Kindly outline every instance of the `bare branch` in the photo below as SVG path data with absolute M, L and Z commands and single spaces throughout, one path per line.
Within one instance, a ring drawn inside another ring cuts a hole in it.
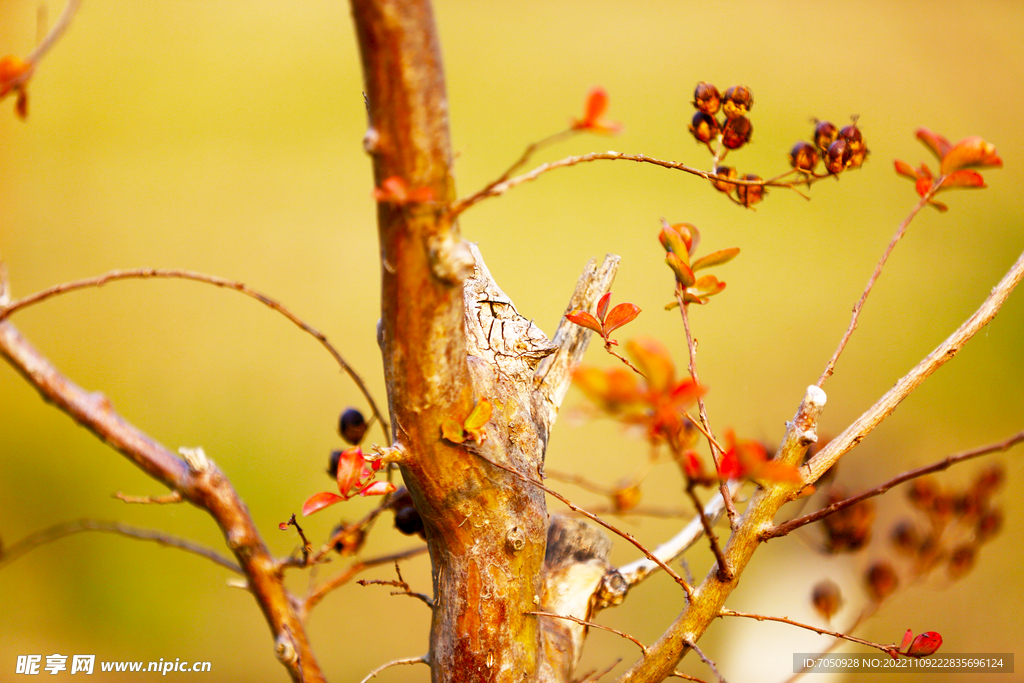
M 112 281 L 155 278 L 162 279 L 177 279 L 193 281 L 233 290 L 248 296 L 282 315 L 302 330 L 315 338 L 330 354 L 345 373 L 350 377 L 367 401 L 373 414 L 382 425 L 386 438 L 391 439 L 390 425 L 380 410 L 362 379 L 321 332 L 300 318 L 284 305 L 269 296 L 251 288 L 243 283 L 211 275 L 183 270 L 141 268 L 130 270 L 115 270 L 99 276 L 59 284 L 12 302 L 8 305 L 0 307 L 0 322 L 20 310 L 62 294 L 87 288 L 100 287 Z
M 413 592 L 408 584 L 402 577 L 397 559 L 394 563 L 394 565 L 397 576 L 397 580 L 361 580 L 356 583 L 361 586 L 379 585 L 399 588 L 401 590 L 390 593 L 392 596 L 399 595 L 405 595 L 419 600 L 433 610 L 434 605 L 433 601 L 427 596 L 421 593 Z
M 120 416 L 104 396 L 86 391 L 62 374 L 24 338 L 8 320 L 0 323 L 0 353 L 42 396 L 126 457 L 142 470 L 208 513 L 215 519 L 246 576 L 250 590 L 260 606 L 282 653 L 280 659 L 296 682 L 319 683 L 324 677 L 316 663 L 291 596 L 284 587 L 281 576 L 246 507 L 228 480 L 200 449 L 182 449 L 183 458 L 176 455 Z
M 900 224 L 878 263 L 867 284 L 860 298 L 854 307 L 849 325 L 833 355 L 816 383 L 820 387 L 833 374 L 834 367 L 856 327 L 861 310 L 866 300 L 893 250 L 904 235 L 910 223 L 923 207 L 925 207 L 934 195 L 935 191 L 941 183 L 936 183 L 933 187 L 918 203 Z
M 721 683 L 727 683 L 723 676 L 719 672 L 713 660 L 706 656 L 693 640 L 691 640 L 686 642 L 687 647 L 693 650 L 700 658 L 712 671 Z
M 79 0 L 68 0 L 61 14 L 53 26 L 48 33 L 32 52 L 27 59 L 35 67 L 45 55 L 56 43 L 70 25 L 76 13 L 80 3 Z
M 655 548 L 653 554 L 664 562 L 669 563 L 673 562 L 698 541 L 704 532 L 700 518 L 696 517 L 673 538 Z M 636 585 L 661 566 L 646 558 L 643 558 L 618 568 L 629 587 Z M 713 524 L 721 515 L 724 508 L 723 500 L 719 495 L 710 499 L 703 508 L 704 514 Z M 730 485 L 730 492 L 735 493 L 743 483 L 734 480 Z
M 796 185 L 808 182 L 804 180 L 793 182 L 776 179 L 767 181 L 761 180 L 730 179 L 718 176 L 714 172 L 698 169 L 679 162 L 667 161 L 640 154 L 630 154 L 613 151 L 608 151 L 568 157 L 556 161 L 545 163 L 526 173 L 492 185 L 469 197 L 453 202 L 448 209 L 448 214 L 453 217 L 458 215 L 475 204 L 490 197 L 499 196 L 516 186 L 531 181 L 552 170 L 600 160 L 622 160 L 653 164 L 661 167 L 682 171 L 705 179 L 740 186 L 779 187 L 796 190 Z
M 239 565 L 214 551 L 192 542 L 157 531 L 144 529 L 121 523 L 82 518 L 78 520 L 57 524 L 36 532 L 6 548 L 0 549 L 0 568 L 16 560 L 30 551 L 40 546 L 79 532 L 92 531 L 111 533 L 141 540 L 152 541 L 165 546 L 178 548 L 208 559 L 236 573 L 243 573 Z
M 1008 450 L 1015 445 L 1024 441 L 1024 432 L 1021 432 L 1001 442 L 984 446 L 958 454 L 949 456 L 935 463 L 906 472 L 876 487 L 856 495 L 834 503 L 817 511 L 775 526 L 761 537 L 765 540 L 783 536 L 804 525 L 818 521 L 838 511 L 884 493 L 895 486 L 924 475 L 944 470 L 957 463 L 984 455 Z
M 408 665 L 424 663 L 425 664 L 429 664 L 429 655 L 424 655 L 419 657 L 394 660 L 383 665 L 374 670 L 363 679 L 362 679 L 361 683 L 366 683 L 373 678 L 375 678 L 378 674 L 391 667 L 401 665 Z
M 633 642 L 640 648 L 642 653 L 646 656 L 647 652 L 647 648 L 641 641 L 630 635 L 616 629 L 568 615 L 562 615 L 541 611 L 528 611 L 527 614 L 568 620 L 586 627 L 591 627 L 610 632 L 620 636 Z
M 836 638 L 845 640 L 877 649 L 889 654 L 898 649 L 895 645 L 885 645 L 837 632 L 794 621 L 784 617 L 775 617 L 723 609 L 719 614 L 720 617 L 730 616 L 750 618 L 759 621 L 772 621 L 786 624 L 813 631 L 821 635 L 827 635 Z
M 180 491 L 172 491 L 171 493 L 160 496 L 133 496 L 119 491 L 113 494 L 113 497 L 129 504 L 173 504 L 182 502 L 183 500 Z
M 893 412 L 898 404 L 920 385 L 923 381 L 940 367 L 953 358 L 963 345 L 994 318 L 1010 294 L 1024 276 L 1024 252 L 1018 259 L 974 314 L 969 317 L 958 329 L 915 367 L 869 409 L 837 437 L 832 440 L 807 463 L 802 468 L 805 484 L 812 484 L 840 458 L 859 443 L 886 417 Z
M 414 557 L 427 552 L 427 546 L 423 545 L 401 552 L 358 561 L 350 565 L 347 569 L 311 591 L 306 597 L 301 608 L 301 614 L 303 621 L 307 618 L 309 613 L 327 594 L 352 580 L 356 575 L 365 570 L 376 566 Z

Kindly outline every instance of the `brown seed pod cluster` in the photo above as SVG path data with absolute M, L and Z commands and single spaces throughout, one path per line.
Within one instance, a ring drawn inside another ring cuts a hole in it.
M 741 85 L 732 86 L 723 94 L 713 85 L 702 81 L 695 87 L 693 105 L 696 110 L 688 129 L 698 142 L 704 144 L 715 157 L 716 165 L 715 174 L 724 180 L 712 180 L 712 184 L 716 189 L 729 195 L 734 202 L 749 207 L 762 201 L 765 194 L 765 186 L 756 184 L 738 184 L 725 181 L 740 178 L 735 168 L 717 165 L 729 151 L 740 149 L 751 141 L 752 124 L 747 115 L 753 105 L 752 93 L 748 87 Z M 759 175 L 746 174 L 741 179 L 757 183 L 763 181 Z
M 812 142 L 800 141 L 794 144 L 789 154 L 791 167 L 809 177 L 818 177 L 817 170 L 818 164 L 822 163 L 827 175 L 836 175 L 848 169 L 860 167 L 864 162 L 869 151 L 864 140 L 863 134 L 856 124 L 856 116 L 853 122 L 841 129 L 829 121 L 815 120 L 815 128 L 812 135 Z

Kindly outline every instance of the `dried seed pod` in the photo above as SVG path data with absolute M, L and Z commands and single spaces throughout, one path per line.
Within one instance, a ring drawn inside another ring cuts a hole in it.
M 835 141 L 829 146 L 824 158 L 824 164 L 829 173 L 833 174 L 837 174 L 843 171 L 849 164 L 852 154 L 848 144 L 844 139 L 840 138 Z
M 366 535 L 365 530 L 356 524 L 348 524 L 343 522 L 332 530 L 331 535 L 333 542 L 333 549 L 341 555 L 346 556 L 355 554 L 361 549 L 365 541 Z
M 694 94 L 693 106 L 699 111 L 712 116 L 718 112 L 721 104 L 721 96 L 717 88 L 713 85 L 702 81 L 697 84 Z
M 947 568 L 947 572 L 951 579 L 957 580 L 968 574 L 975 564 L 977 553 L 975 546 L 967 544 L 956 547 L 951 554 Z
M 707 143 L 716 138 L 720 131 L 718 122 L 712 115 L 698 110 L 693 117 L 689 129 L 691 133 L 698 142 Z
M 724 125 L 722 129 L 723 139 L 723 145 L 728 149 L 732 150 L 740 148 L 749 141 L 752 131 L 752 124 L 745 116 L 738 116 L 728 120 Z
M 933 500 L 939 493 L 938 487 L 932 478 L 923 477 L 914 480 L 911 484 L 907 492 L 908 499 L 915 508 L 926 511 L 931 508 Z
M 1004 467 L 1000 464 L 995 464 L 986 468 L 980 472 L 972 486 L 972 489 L 979 494 L 986 497 L 997 491 L 1004 484 L 1006 476 Z
M 802 172 L 809 174 L 813 172 L 819 161 L 819 156 L 817 151 L 814 146 L 805 141 L 800 141 L 793 146 L 790 152 L 790 162 L 792 167 Z
M 733 119 L 744 115 L 752 108 L 753 100 L 751 91 L 745 86 L 738 85 L 730 88 L 726 91 L 722 103 L 723 111 L 727 119 Z
M 841 139 L 846 140 L 848 146 L 851 151 L 851 156 L 848 165 L 851 168 L 859 168 L 863 163 L 869 151 L 866 146 L 860 129 L 855 124 L 844 127 L 839 134 Z
M 732 167 L 724 166 L 719 166 L 716 171 L 716 176 L 728 179 L 736 179 L 738 176 L 736 169 Z M 721 181 L 712 181 L 712 185 L 721 192 L 730 193 L 737 187 L 735 184 Z
M 339 432 L 343 439 L 351 445 L 357 445 L 361 443 L 368 429 L 368 425 L 362 413 L 358 410 L 354 408 L 347 408 L 341 415 L 339 421 Z
M 903 521 L 896 524 L 893 528 L 890 534 L 890 540 L 897 551 L 908 555 L 912 555 L 916 554 L 921 546 L 922 541 L 917 529 L 910 521 Z
M 823 155 L 826 153 L 831 144 L 837 140 L 839 136 L 839 130 L 835 125 L 827 121 L 816 121 L 816 125 L 814 133 L 814 142 Z
M 760 185 L 736 185 L 737 198 L 744 206 L 749 207 L 762 201 L 766 192 L 764 186 Z M 762 181 L 761 177 L 754 174 L 746 174 L 743 179 L 750 181 Z
M 875 508 L 872 502 L 866 500 L 842 509 L 825 518 L 823 524 L 826 533 L 825 548 L 829 553 L 852 552 L 858 550 L 866 545 L 870 539 L 871 533 L 871 526 L 875 517 Z M 826 505 L 837 502 L 845 497 L 845 492 L 837 489 L 829 495 Z
M 998 534 L 1002 527 L 1003 523 L 1003 513 L 999 508 L 995 508 L 981 515 L 978 521 L 975 530 L 976 538 L 979 543 L 983 543 L 988 541 Z
M 387 506 L 394 511 L 394 526 L 401 533 L 407 535 L 418 535 L 422 538 L 426 538 L 422 518 L 413 503 L 412 498 L 408 491 L 403 487 L 395 492 L 395 496 Z
M 899 581 L 896 573 L 892 566 L 888 563 L 883 561 L 879 561 L 870 566 L 865 576 L 866 586 L 871 599 L 876 602 L 880 602 L 893 593 L 898 587 Z
M 833 580 L 825 579 L 814 586 L 812 593 L 812 603 L 816 611 L 824 618 L 828 621 L 838 611 L 843 602 L 841 592 L 839 587 Z

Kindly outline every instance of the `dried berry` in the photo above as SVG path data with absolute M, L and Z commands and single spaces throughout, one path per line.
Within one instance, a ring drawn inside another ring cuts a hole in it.
M 921 546 L 921 538 L 915 526 L 910 521 L 902 521 L 892 528 L 890 539 L 895 548 L 902 553 L 909 555 L 913 555 L 917 553 Z
M 716 169 L 716 175 L 723 178 L 732 179 L 736 179 L 738 176 L 736 169 L 732 167 L 721 166 Z M 716 181 L 712 181 L 712 185 L 721 192 L 730 193 L 737 187 L 735 184 L 726 182 Z
M 939 490 L 937 485 L 932 479 L 923 477 L 913 481 L 907 493 L 908 498 L 912 505 L 918 509 L 926 511 L 931 508 L 933 500 L 938 494 Z
M 864 501 L 842 509 L 827 517 L 823 521 L 826 534 L 826 550 L 831 553 L 850 552 L 858 550 L 866 545 L 870 539 L 871 533 L 871 526 L 875 517 L 875 507 L 871 501 Z M 841 490 L 831 493 L 826 504 L 830 505 L 843 499 L 844 494 Z
M 824 618 L 828 621 L 838 611 L 843 602 L 841 592 L 839 586 L 831 580 L 827 579 L 816 584 L 812 592 L 812 603 L 816 611 Z
M 954 580 L 958 580 L 970 572 L 974 565 L 976 560 L 976 548 L 972 545 L 965 544 L 954 549 L 951 555 L 947 569 L 949 577 Z
M 345 556 L 357 553 L 362 547 L 365 541 L 366 534 L 364 529 L 358 525 L 343 522 L 332 530 L 331 537 L 331 543 L 334 550 L 341 555 Z
M 641 499 L 641 490 L 638 483 L 630 481 L 623 481 L 614 491 L 612 495 L 612 500 L 614 508 L 616 512 L 624 512 L 635 508 L 639 503 Z
M 331 476 L 332 480 L 337 478 L 337 472 L 341 455 L 344 451 L 337 450 L 330 452 L 329 461 L 329 465 L 326 471 Z
M 712 116 L 718 112 L 721 104 L 721 96 L 717 88 L 713 85 L 702 81 L 697 84 L 694 94 L 694 98 L 693 105 L 701 112 Z
M 749 141 L 752 131 L 752 125 L 747 117 L 738 116 L 728 120 L 722 129 L 723 141 L 723 145 L 728 149 L 732 150 L 740 148 Z
M 1003 523 L 1003 514 L 1000 509 L 995 508 L 981 515 L 975 530 L 977 542 L 982 543 L 989 541 L 998 534 L 1002 527 Z
M 814 146 L 804 140 L 795 144 L 790 151 L 790 162 L 792 167 L 804 173 L 813 173 L 819 161 L 819 156 L 817 151 Z
M 848 146 L 851 151 L 851 156 L 848 165 L 851 168 L 859 168 L 863 163 L 869 150 L 867 148 L 860 130 L 856 125 L 850 125 L 843 128 L 839 133 L 840 137 L 846 141 Z
M 749 207 L 762 201 L 765 194 L 765 189 L 763 185 L 737 185 L 736 190 L 739 201 L 745 206 Z M 743 179 L 749 181 L 759 182 L 762 181 L 762 177 L 752 174 L 746 174 Z
M 747 87 L 738 85 L 730 88 L 725 93 L 722 104 L 723 111 L 727 119 L 732 119 L 743 116 L 752 108 L 753 100 L 751 91 Z
M 339 433 L 346 442 L 352 445 L 356 445 L 360 444 L 365 436 L 368 426 L 367 422 L 361 412 L 354 408 L 347 408 L 341 415 L 339 421 Z
M 394 526 L 401 533 L 407 535 L 418 535 L 425 539 L 425 532 L 422 519 L 415 507 L 412 498 L 407 489 L 403 487 L 396 490 L 395 494 L 387 506 L 394 512 Z
M 847 143 L 844 139 L 840 138 L 835 141 L 829 146 L 824 158 L 824 164 L 829 173 L 833 174 L 837 174 L 843 171 L 849 164 L 852 152 Z
M 825 154 L 833 142 L 837 140 L 839 136 L 839 130 L 835 125 L 827 121 L 816 121 L 816 125 L 814 133 L 814 142 L 823 155 Z
M 699 111 L 694 114 L 689 130 L 697 141 L 703 143 L 707 143 L 714 139 L 719 133 L 719 125 L 716 119 L 709 114 Z
M 872 600 L 876 602 L 880 602 L 893 593 L 897 589 L 899 581 L 896 572 L 889 563 L 880 561 L 870 566 L 865 577 L 868 592 Z
M 973 484 L 972 489 L 980 495 L 987 496 L 997 491 L 1002 486 L 1005 481 L 1005 470 L 1001 464 L 994 464 L 981 471 Z

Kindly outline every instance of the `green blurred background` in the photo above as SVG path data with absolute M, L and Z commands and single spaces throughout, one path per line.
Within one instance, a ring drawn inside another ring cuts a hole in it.
M 565 126 L 592 84 L 611 93 L 610 116 L 627 125 L 619 139 L 582 136 L 540 155 L 537 160 L 611 148 L 706 166 L 710 158 L 686 133 L 694 83 L 747 84 L 755 95 L 753 143 L 728 161 L 764 176 L 783 171 L 789 146 L 810 134 L 812 116 L 844 123 L 856 113 L 872 153 L 864 169 L 813 187 L 811 201 L 778 189 L 755 211 L 742 210 L 692 177 L 647 165 L 596 163 L 556 172 L 468 212 L 461 224 L 519 310 L 551 334 L 585 261 L 609 251 L 623 256 L 614 299 L 635 301 L 645 312 L 624 333 L 660 337 L 683 361 L 685 345 L 677 313 L 665 313 L 672 280 L 656 238 L 659 218 L 696 223 L 707 251 L 739 245 L 744 253 L 720 272 L 730 289 L 694 316 L 709 412 L 717 430 L 733 426 L 741 436 L 777 442 L 808 384 L 815 380 L 847 323 L 851 308 L 894 228 L 917 200 L 911 184 L 893 174 L 892 160 L 932 161 L 913 133 L 924 125 L 954 140 L 977 133 L 998 146 L 1006 168 L 985 172 L 990 189 L 948 193 L 949 214 L 924 210 L 892 258 L 828 389 L 823 431 L 837 433 L 972 312 L 1024 246 L 1021 220 L 1024 5 L 1019 2 L 439 2 L 436 9 L 447 71 L 458 184 L 464 195 L 497 176 L 529 143 Z M 278 298 L 327 334 L 383 401 L 382 372 L 373 333 L 379 309 L 370 163 L 359 145 L 365 124 L 357 53 L 347 7 L 343 2 L 153 2 L 87 2 L 30 85 L 30 118 L 22 124 L 4 101 L 0 125 L 0 247 L 16 296 L 120 267 L 181 267 L 239 279 Z M 18 314 L 13 321 L 75 382 L 105 393 L 125 416 L 169 447 L 202 445 L 236 485 L 274 552 L 288 555 L 297 539 L 276 529 L 311 493 L 331 487 L 323 472 L 340 408 L 364 402 L 319 346 L 277 315 L 236 294 L 187 282 L 126 282 L 66 296 Z M 186 553 L 104 534 L 80 534 L 38 549 L 2 570 L 0 679 L 10 678 L 17 654 L 96 654 L 98 660 L 209 660 L 216 681 L 286 680 L 261 615 L 249 595 L 225 584 L 230 572 Z M 0 369 L 0 532 L 7 545 L 44 526 L 81 517 L 121 520 L 224 548 L 214 522 L 191 506 L 126 506 L 111 493 L 159 494 L 163 489 L 39 397 L 6 365 Z M 1017 292 L 997 319 L 842 462 L 841 481 L 855 490 L 958 450 L 1004 438 L 1024 425 L 1024 295 Z M 857 634 L 890 643 L 907 629 L 941 631 L 947 652 L 1024 652 L 1020 558 L 1024 474 L 1019 454 L 1007 456 L 1006 525 L 970 575 L 954 584 L 942 574 L 907 588 Z M 383 588 L 348 586 L 323 601 L 308 624 L 320 663 L 333 681 L 357 680 L 382 662 L 427 650 L 428 610 Z M 814 551 L 816 531 L 771 543 L 760 551 L 728 606 L 817 622 L 807 600 L 812 584 L 830 574 L 843 586 L 847 604 L 832 624 L 843 629 L 864 605 L 860 574 L 870 561 L 891 554 L 883 539 L 893 520 L 911 514 L 899 492 L 881 503 L 875 543 L 860 555 L 828 558 Z M 786 679 L 794 652 L 816 651 L 829 639 L 777 624 L 718 622 L 701 642 L 730 681 Z M 548 466 L 611 483 L 643 465 L 646 448 L 610 423 L 562 420 L 550 444 Z M 682 607 L 677 589 L 659 576 L 600 619 L 651 643 Z M 27 54 L 35 43 L 37 1 L 3 0 L 0 53 Z M 631 643 L 598 631 L 590 637 L 583 670 L 637 656 Z M 645 485 L 646 502 L 680 503 L 678 478 L 667 463 Z M 649 545 L 664 539 L 679 522 L 642 519 L 624 525 Z M 370 537 L 366 556 L 413 546 L 384 524 Z M 421 556 L 404 571 L 414 590 L 429 591 L 429 563 Z M 316 542 L 338 521 L 332 508 L 304 524 Z M 427 681 L 427 667 L 405 667 L 382 674 L 381 681 Z M 940 476 L 950 487 L 970 480 L 978 464 Z M 337 512 L 353 520 L 374 503 L 356 500 Z M 578 503 L 598 505 L 597 496 L 560 484 Z M 709 564 L 703 548 L 690 561 L 699 577 Z M 700 662 L 687 660 L 686 672 L 711 679 Z M 635 558 L 629 546 L 615 548 L 617 563 Z M 301 593 L 307 578 L 296 572 L 289 581 Z M 595 347 L 589 361 L 612 362 Z M 566 405 L 584 405 L 574 390 Z M 392 578 L 385 568 L 366 578 Z

